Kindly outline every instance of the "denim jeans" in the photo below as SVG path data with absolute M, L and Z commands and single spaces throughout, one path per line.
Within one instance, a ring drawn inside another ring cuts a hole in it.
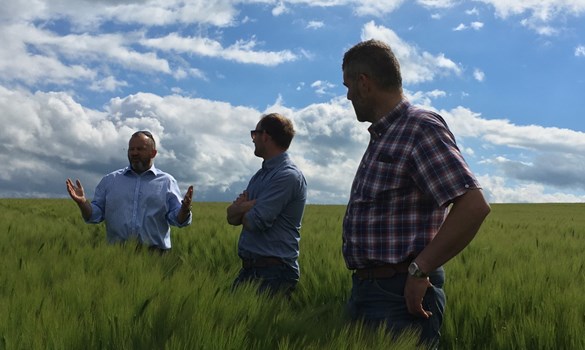
M 350 316 L 353 320 L 363 320 L 366 325 L 377 327 L 384 324 L 392 335 L 397 335 L 407 329 L 413 329 L 420 332 L 420 343 L 433 348 L 438 346 L 446 299 L 443 287 L 445 276 L 443 268 L 440 268 L 430 274 L 429 278 L 433 286 L 428 288 L 422 302 L 423 309 L 433 312 L 430 318 L 426 319 L 412 315 L 408 312 L 404 296 L 404 289 L 407 277 L 407 273 L 398 273 L 391 278 L 383 279 L 371 279 L 361 280 L 354 274 L 352 278 L 352 286 L 351 295 L 347 305 Z
M 244 283 L 259 281 L 258 293 L 266 293 L 271 296 L 281 293 L 290 298 L 290 297 L 298 282 L 298 276 L 295 270 L 286 264 L 278 265 L 259 268 L 242 268 L 233 283 L 232 288 L 233 289 Z

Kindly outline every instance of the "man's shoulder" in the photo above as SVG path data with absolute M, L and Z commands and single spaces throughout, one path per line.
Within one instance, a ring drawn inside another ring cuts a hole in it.
M 304 178 L 302 171 L 292 160 L 288 159 L 288 161 L 283 163 L 277 170 L 276 173 L 279 173 L 284 176 L 293 176 L 297 177 L 299 176 Z
M 435 126 L 444 127 L 448 127 L 443 117 L 439 113 L 432 110 L 410 105 L 406 114 L 407 118 L 404 119 L 406 123 L 413 124 L 425 127 L 426 126 L 432 127 Z
M 129 168 L 127 167 L 123 168 L 122 168 L 112 171 L 104 176 L 104 178 L 110 178 L 119 176 L 124 175 L 129 171 Z

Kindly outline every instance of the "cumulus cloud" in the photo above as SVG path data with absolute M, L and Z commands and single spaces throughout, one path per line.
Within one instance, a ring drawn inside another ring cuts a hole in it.
M 104 173 L 127 165 L 125 151 L 129 137 L 136 129 L 149 129 L 155 134 L 159 147 L 156 164 L 176 176 L 182 188 L 195 183 L 199 200 L 232 200 L 245 186 L 251 175 L 259 168 L 261 160 L 254 156 L 249 132 L 263 113 L 280 112 L 292 118 L 297 133 L 289 152 L 305 173 L 310 184 L 310 201 L 322 203 L 345 203 L 355 170 L 369 139 L 367 125 L 357 122 L 350 102 L 342 96 L 324 103 L 312 104 L 298 110 L 283 105 L 282 98 L 263 110 L 203 99 L 173 95 L 164 96 L 142 93 L 111 99 L 101 111 L 83 106 L 67 93 L 12 91 L 0 86 L 0 109 L 4 112 L 5 126 L 0 132 L 0 159 L 4 165 L 0 171 L 0 196 L 24 195 L 65 196 L 63 182 L 65 177 L 80 178 L 90 192 Z M 585 188 L 581 173 L 585 172 L 585 133 L 564 129 L 516 125 L 506 120 L 482 118 L 480 114 L 463 107 L 448 110 L 440 110 L 467 156 L 475 156 L 474 147 L 493 148 L 492 156 L 484 156 L 479 165 L 488 165 L 501 172 L 488 175 L 482 183 L 494 201 L 528 201 L 534 184 L 556 188 Z M 517 182 L 524 193 L 523 197 L 511 196 L 512 190 L 506 191 L 497 183 L 498 176 Z M 407 93 L 411 99 L 430 103 L 434 99 L 444 96 L 445 92 L 437 91 Z M 540 193 L 542 198 L 571 200 L 578 199 Z M 521 155 L 502 156 L 507 150 L 522 149 Z
M 536 1 L 526 0 L 518 1 L 496 0 L 478 0 L 482 2 L 493 6 L 497 16 L 505 19 L 514 16 L 527 16 L 521 20 L 522 25 L 542 35 L 548 36 L 557 34 L 560 31 L 554 26 L 550 24 L 556 20 L 572 16 L 578 16 L 585 13 L 585 1 L 564 1 L 548 0 Z
M 254 37 L 250 40 L 239 40 L 235 43 L 229 46 L 224 48 L 220 42 L 204 37 L 181 37 L 176 33 L 172 33 L 166 36 L 158 38 L 146 38 L 139 41 L 142 45 L 164 51 L 174 51 L 182 53 L 194 53 L 202 56 L 220 58 L 243 63 L 265 65 L 272 66 L 298 59 L 298 56 L 287 50 L 275 52 L 267 51 L 255 51 L 254 49 L 258 44 Z
M 130 23 L 148 26 L 159 26 L 179 23 L 183 24 L 198 23 L 222 27 L 232 25 L 237 12 L 232 2 L 226 1 L 189 0 L 168 0 L 164 1 L 150 0 L 128 0 L 120 1 L 98 0 L 70 0 L 54 1 L 33 0 L 25 2 L 5 1 L 0 17 L 4 21 L 18 22 L 22 20 L 34 20 L 39 19 L 44 20 L 58 17 L 71 21 L 75 29 L 80 31 L 97 28 L 106 19 L 122 23 Z
M 11 91 L 0 86 L 0 108 L 4 113 L 6 127 L 0 130 L 0 160 L 4 161 L 0 174 L 3 184 L 0 190 L 0 196 L 28 196 L 42 193 L 46 196 L 65 196 L 63 184 L 66 177 L 80 178 L 90 193 L 104 173 L 126 166 L 127 162 L 125 151 L 129 137 L 135 130 L 144 129 L 151 130 L 157 140 L 159 152 L 155 160 L 157 166 L 172 173 L 184 189 L 190 184 L 196 185 L 199 200 L 232 200 L 245 186 L 253 173 L 260 167 L 261 159 L 254 156 L 249 131 L 264 113 L 281 112 L 293 120 L 298 133 L 290 149 L 291 155 L 302 167 L 311 183 L 311 191 L 321 202 L 340 203 L 349 189 L 351 178 L 368 137 L 362 125 L 357 123 L 347 99 L 336 99 L 326 103 L 311 105 L 301 110 L 293 110 L 282 105 L 280 100 L 263 111 L 210 100 L 173 95 L 163 96 L 147 93 L 142 93 L 112 99 L 102 111 L 85 108 L 70 95 L 63 93 L 29 93 L 25 91 Z
M 377 26 L 373 20 L 364 25 L 361 36 L 362 40 L 375 39 L 381 40 L 389 44 L 400 62 L 402 71 L 403 79 L 405 84 L 414 84 L 429 81 L 440 75 L 460 74 L 462 70 L 459 65 L 454 62 L 441 53 L 435 55 L 419 49 L 414 45 L 404 41 L 392 30 L 383 26 Z
M 478 178 L 483 187 L 484 193 L 490 198 L 490 202 L 495 203 L 552 203 L 577 203 L 585 201 L 585 196 L 567 193 L 560 191 L 548 190 L 544 185 L 532 182 L 516 181 L 511 182 L 509 179 L 501 176 L 480 175 Z
M 575 56 L 580 57 L 585 57 L 585 47 L 584 45 L 580 45 L 575 48 Z
M 488 156 L 479 163 L 491 165 L 500 171 L 504 177 L 514 180 L 534 182 L 559 188 L 578 188 L 585 189 L 585 181 L 581 175 L 585 170 L 585 133 L 568 129 L 530 125 L 516 125 L 507 120 L 499 119 L 488 120 L 481 118 L 480 114 L 463 107 L 459 107 L 448 111 L 444 110 L 440 111 L 458 139 L 463 140 L 470 138 L 480 140 L 488 151 L 493 148 L 493 156 Z M 502 156 L 500 152 L 507 152 L 516 156 Z M 513 153 L 514 149 L 522 151 Z

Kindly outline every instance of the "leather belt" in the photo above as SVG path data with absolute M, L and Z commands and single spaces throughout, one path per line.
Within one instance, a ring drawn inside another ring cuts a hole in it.
M 358 278 L 362 280 L 377 279 L 382 279 L 391 278 L 398 273 L 407 273 L 409 264 L 413 260 L 408 260 L 400 263 L 379 265 L 355 270 L 354 273 Z
M 282 259 L 275 257 L 258 257 L 260 258 L 248 259 L 242 259 L 242 266 L 244 269 L 253 268 L 261 268 L 280 265 L 283 265 L 284 263 Z

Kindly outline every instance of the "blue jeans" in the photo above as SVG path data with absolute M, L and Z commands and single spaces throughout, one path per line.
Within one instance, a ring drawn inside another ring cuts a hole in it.
M 392 335 L 397 335 L 407 329 L 413 329 L 420 332 L 420 343 L 432 347 L 438 346 L 446 301 L 445 294 L 442 288 L 444 283 L 445 275 L 443 268 L 440 268 L 430 274 L 429 278 L 433 286 L 428 288 L 422 303 L 424 309 L 432 312 L 432 317 L 426 319 L 412 315 L 408 312 L 404 296 L 404 289 L 407 277 L 407 273 L 398 273 L 391 278 L 383 279 L 369 279 L 361 280 L 354 274 L 352 278 L 352 286 L 351 295 L 347 305 L 350 316 L 353 320 L 363 320 L 366 325 L 377 327 L 384 324 Z
M 257 281 L 259 282 L 258 293 L 266 293 L 271 296 L 281 293 L 289 298 L 294 290 L 298 282 L 298 276 L 295 270 L 291 267 L 285 264 L 279 265 L 264 267 L 242 268 L 233 283 L 232 288 L 233 290 L 242 284 Z

